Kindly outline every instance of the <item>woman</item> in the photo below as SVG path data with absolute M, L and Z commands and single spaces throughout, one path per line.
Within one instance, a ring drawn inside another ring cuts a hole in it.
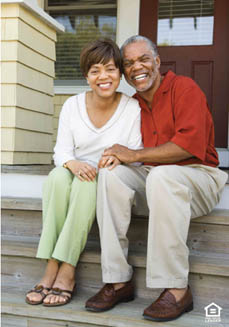
M 113 156 L 105 160 L 101 159 L 104 149 L 115 143 L 123 144 L 134 149 L 141 147 L 140 118 L 140 109 L 137 101 L 116 91 L 119 85 L 122 71 L 121 57 L 119 49 L 115 43 L 108 39 L 99 39 L 88 44 L 81 53 L 80 62 L 81 69 L 91 88 L 89 92 L 84 93 L 70 97 L 64 104 L 60 115 L 57 141 L 54 151 L 54 160 L 56 167 L 50 173 L 44 186 L 43 197 L 43 228 L 36 257 L 48 260 L 45 272 L 41 280 L 26 296 L 26 302 L 30 304 L 42 304 L 46 306 L 57 306 L 67 304 L 71 299 L 75 284 L 75 268 L 86 243 L 87 237 L 95 217 L 96 201 L 96 185 L 97 167 L 112 169 L 121 162 Z

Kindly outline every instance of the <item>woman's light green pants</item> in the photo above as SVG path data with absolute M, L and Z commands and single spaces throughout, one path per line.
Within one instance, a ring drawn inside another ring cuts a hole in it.
M 77 264 L 79 257 L 85 246 L 89 232 L 95 217 L 96 203 L 96 181 L 89 182 L 87 181 L 82 182 L 67 169 L 62 167 L 55 167 L 50 173 L 44 185 L 43 194 L 43 227 L 37 253 L 37 258 L 48 259 L 54 258 L 59 261 L 68 263 L 74 266 Z

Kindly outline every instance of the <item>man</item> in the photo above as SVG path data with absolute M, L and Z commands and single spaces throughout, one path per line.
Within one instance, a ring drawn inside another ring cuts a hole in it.
M 193 309 L 193 301 L 191 291 L 188 285 L 188 276 L 189 270 L 188 257 L 189 251 L 186 244 L 189 226 L 191 218 L 207 214 L 212 210 L 219 200 L 219 196 L 226 182 L 227 174 L 216 168 L 218 164 L 217 152 L 214 147 L 214 131 L 212 118 L 203 93 L 192 79 L 182 76 L 178 76 L 170 71 L 164 75 L 160 74 L 160 60 L 155 45 L 148 39 L 141 36 L 134 36 L 127 40 L 122 47 L 123 63 L 125 76 L 128 83 L 135 88 L 137 92 L 135 96 L 138 100 L 142 110 L 142 133 L 144 148 L 136 151 L 120 145 L 115 145 L 105 151 L 103 160 L 106 161 L 106 155 L 114 155 L 125 165 L 121 165 L 110 171 L 106 169 L 100 169 L 98 182 L 97 203 L 97 216 L 100 232 L 102 255 L 101 254 L 103 280 L 106 285 L 93 297 L 86 302 L 86 309 L 94 311 L 105 311 L 119 303 L 134 299 L 134 288 L 132 282 L 132 267 L 127 263 L 128 247 L 128 240 L 126 236 L 131 217 L 131 208 L 135 213 L 142 214 L 149 210 L 146 281 L 148 288 L 166 288 L 159 298 L 144 310 L 144 318 L 155 321 L 167 321 L 172 320 Z M 130 166 L 134 162 L 144 162 L 142 166 Z

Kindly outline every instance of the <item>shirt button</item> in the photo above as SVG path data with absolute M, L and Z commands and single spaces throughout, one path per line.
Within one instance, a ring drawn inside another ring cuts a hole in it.
M 158 133 L 155 131 L 153 131 L 153 135 L 156 135 Z

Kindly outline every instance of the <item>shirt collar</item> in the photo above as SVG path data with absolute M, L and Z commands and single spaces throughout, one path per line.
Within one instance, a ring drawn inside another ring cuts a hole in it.
M 159 87 L 155 93 L 154 97 L 158 95 L 159 94 L 168 92 L 171 86 L 171 84 L 173 80 L 176 76 L 177 75 L 170 70 L 169 71 L 161 75 L 165 77 L 164 78 L 161 83 Z M 139 102 L 141 107 L 149 106 L 147 106 L 145 100 L 137 93 L 135 93 L 133 97 L 137 99 Z

